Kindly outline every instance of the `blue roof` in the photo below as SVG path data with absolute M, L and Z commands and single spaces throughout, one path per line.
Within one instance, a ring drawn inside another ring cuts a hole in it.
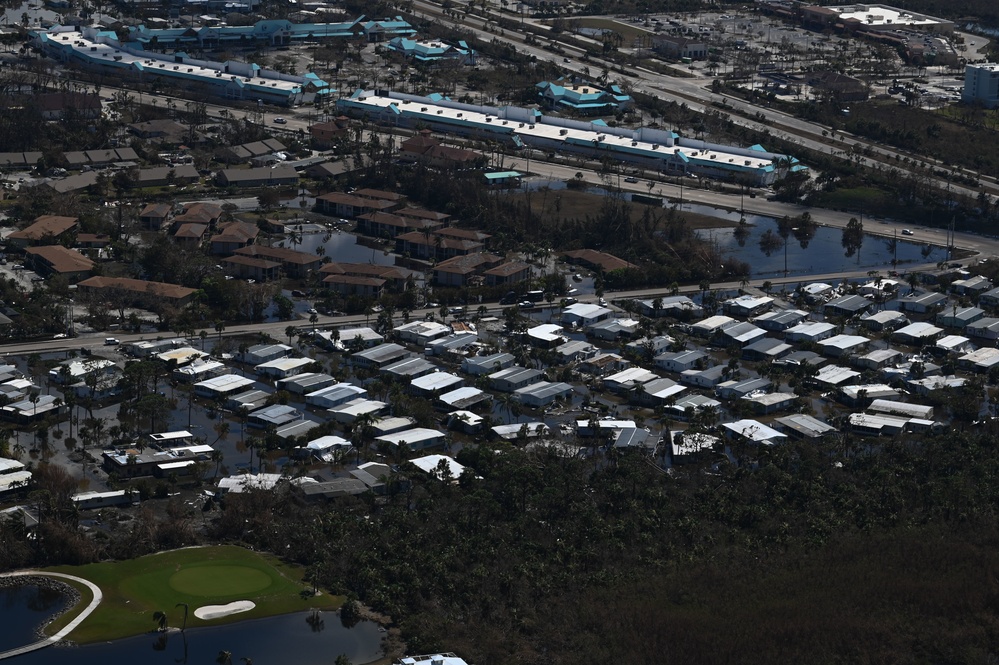
M 502 172 L 486 173 L 484 175 L 486 179 L 492 180 L 495 179 L 501 179 L 522 177 L 522 173 L 515 171 L 506 171 Z

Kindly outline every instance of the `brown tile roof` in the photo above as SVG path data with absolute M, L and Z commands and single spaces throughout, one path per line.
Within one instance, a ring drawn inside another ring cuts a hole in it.
M 33 223 L 24 229 L 10 234 L 8 237 L 12 239 L 24 239 L 34 241 L 39 240 L 47 236 L 55 237 L 76 227 L 79 218 L 53 215 L 42 215 L 35 219 Z
M 492 237 L 491 235 L 474 229 L 463 229 L 452 227 L 448 227 L 434 231 L 435 235 L 440 235 L 446 237 L 484 242 Z
M 262 257 L 276 260 L 281 262 L 302 265 L 307 265 L 321 261 L 321 257 L 314 254 L 283 248 L 260 245 L 253 245 L 248 247 L 243 247 L 235 250 L 234 254 L 247 256 Z
M 387 279 L 404 279 L 407 275 L 395 267 L 372 264 L 342 263 L 327 263 L 320 268 L 319 272 L 332 275 L 371 276 L 379 277 Z
M 223 211 L 221 207 L 215 204 L 198 202 L 190 205 L 185 209 L 183 213 L 175 218 L 175 221 L 202 223 L 207 224 L 217 219 L 222 215 Z
M 79 252 L 57 245 L 27 248 L 26 253 L 30 256 L 39 258 L 50 267 L 54 272 L 61 273 L 83 272 L 92 270 L 95 263 Z
M 202 239 L 208 228 L 206 224 L 196 223 L 184 223 L 179 226 L 174 234 L 174 238 L 187 239 Z
M 259 233 L 259 229 L 256 225 L 245 222 L 237 221 L 233 221 L 221 227 L 218 233 L 211 238 L 211 242 L 246 243 L 256 238 Z
M 416 219 L 425 219 L 442 222 L 452 217 L 448 214 L 419 208 L 407 207 L 396 211 L 396 214 L 404 217 L 408 217 Z
M 269 270 L 270 269 L 280 268 L 280 263 L 263 259 L 239 255 L 234 255 L 227 258 L 222 259 L 222 263 L 226 263 L 236 265 L 241 265 L 260 268 Z
M 422 232 L 414 231 L 397 236 L 396 240 L 403 240 L 415 245 L 419 245 L 449 249 L 469 251 L 483 247 L 483 243 L 470 240 L 449 238 L 441 236 L 432 236 L 429 240 Z M 438 244 L 438 238 L 441 240 Z
M 483 274 L 501 277 L 506 277 L 526 270 L 530 271 L 531 267 L 529 264 L 519 261 L 512 261 L 488 270 Z
M 172 209 L 171 205 L 164 203 L 151 203 L 144 207 L 139 214 L 140 217 L 157 217 L 164 218 L 168 217 Z
M 128 278 L 116 277 L 95 276 L 80 282 L 77 286 L 87 289 L 98 290 L 108 288 L 116 288 L 142 295 L 151 295 L 167 299 L 179 300 L 188 297 L 197 290 L 173 284 Z
M 387 200 L 380 200 L 364 198 L 353 195 L 340 192 L 334 192 L 318 196 L 318 200 L 334 204 L 349 205 L 356 208 L 383 209 L 388 209 L 394 207 L 394 203 Z
M 582 249 L 563 252 L 564 256 L 577 262 L 581 262 L 598 267 L 605 272 L 609 272 L 614 270 L 638 267 L 633 264 L 611 254 L 591 249 Z
M 364 277 L 349 275 L 342 275 L 332 274 L 324 278 L 323 282 L 329 284 L 335 283 L 340 284 L 359 285 L 376 287 L 380 288 L 385 285 L 386 280 L 372 277 Z
M 368 188 L 362 188 L 354 191 L 353 195 L 361 198 L 397 202 L 402 200 L 404 196 L 398 193 Z
M 502 261 L 502 257 L 490 254 L 482 253 L 475 253 L 462 256 L 457 256 L 439 263 L 434 268 L 435 271 L 456 274 L 468 274 L 473 273 L 498 262 Z

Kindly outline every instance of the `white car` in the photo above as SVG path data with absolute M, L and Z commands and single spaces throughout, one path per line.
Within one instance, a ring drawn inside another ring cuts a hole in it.
M 909 229 L 901 229 L 901 234 L 905 236 L 910 236 L 915 235 L 912 233 L 914 232 Z
M 105 346 L 115 346 L 120 344 L 120 342 L 117 338 L 109 337 L 110 338 L 105 338 L 104 343 Z
M 53 336 L 54 341 L 55 340 L 61 339 L 65 339 L 69 336 L 68 335 L 64 333 L 59 333 Z
M 273 119 L 273 123 L 278 124 L 287 124 L 287 120 L 285 118 L 281 117 L 276 117 Z

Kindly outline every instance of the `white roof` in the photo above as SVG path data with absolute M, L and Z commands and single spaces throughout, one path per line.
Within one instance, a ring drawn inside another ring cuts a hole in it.
M 723 315 L 715 315 L 702 320 L 694 324 L 691 327 L 708 331 L 713 331 L 726 325 L 736 321 L 734 318 Z
M 462 382 L 462 378 L 447 372 L 434 372 L 429 374 L 416 378 L 411 381 L 411 385 L 417 389 L 427 391 L 435 391 L 450 387 Z
M 814 377 L 816 381 L 831 385 L 837 385 L 861 375 L 860 373 L 846 368 L 834 365 L 830 365 L 820 369 Z
M 437 467 L 442 461 L 446 463 L 452 478 L 457 479 L 466 468 L 450 457 L 445 455 L 435 454 L 409 460 L 410 462 L 425 472 L 437 476 Z
M 254 368 L 258 373 L 270 369 L 274 369 L 280 371 L 286 371 L 296 369 L 310 364 L 314 362 L 311 358 L 280 358 L 275 360 L 256 365 Z
M 941 348 L 950 349 L 961 346 L 970 342 L 968 337 L 957 335 L 947 335 L 936 341 L 936 346 Z
M 201 387 L 219 392 L 225 392 L 230 391 L 253 384 L 255 381 L 249 378 L 233 374 L 226 374 L 199 382 L 194 385 L 197 387 Z
M 991 366 L 999 362 L 999 349 L 986 347 L 977 350 L 960 357 L 959 362 L 978 365 L 984 365 Z
M 933 336 L 943 332 L 943 329 L 926 322 L 915 322 L 899 329 L 894 333 L 900 336 L 906 336 L 914 338 Z
M 895 414 L 913 418 L 932 418 L 935 409 L 931 406 L 912 404 L 884 399 L 874 399 L 869 408 L 872 411 L 883 413 Z
M 904 313 L 892 310 L 884 310 L 862 317 L 861 321 L 871 321 L 883 324 L 906 318 Z
M 767 296 L 761 296 L 743 295 L 738 297 L 727 300 L 723 303 L 729 306 L 736 306 L 747 309 L 753 309 L 774 303 L 774 299 Z
M 657 374 L 641 367 L 631 367 L 606 377 L 603 379 L 605 383 L 616 383 L 620 384 L 633 383 L 638 383 L 643 384 L 661 377 Z
M 310 441 L 305 447 L 311 450 L 324 451 L 336 447 L 352 447 L 351 442 L 336 435 L 327 435 Z
M 566 315 L 577 316 L 584 319 L 590 318 L 594 318 L 611 314 L 612 310 L 602 306 L 590 303 L 576 303 L 564 308 L 562 313 L 563 319 Z
M 823 322 L 808 322 L 806 323 L 800 323 L 792 327 L 785 331 L 785 335 L 789 335 L 793 336 L 797 335 L 810 336 L 820 335 L 836 328 L 834 324 Z
M 377 340 L 383 339 L 384 337 L 369 327 L 358 327 L 356 328 L 341 329 L 339 332 L 341 342 L 348 342 L 359 337 L 364 341 Z
M 637 428 L 637 424 L 632 420 L 614 420 L 599 420 L 595 421 L 585 420 L 577 420 L 576 423 L 577 428 L 587 429 L 591 428 L 591 422 L 598 423 L 600 430 L 616 430 L 630 428 Z
M 191 359 L 204 357 L 208 354 L 200 350 L 190 347 L 182 347 L 169 350 L 156 355 L 157 358 L 165 362 L 174 361 L 180 363 L 189 362 Z
M 889 385 L 885 384 L 859 384 L 839 387 L 839 389 L 842 394 L 853 399 L 858 399 L 862 391 L 867 398 L 875 398 L 894 397 L 899 395 L 898 391 Z
M 23 470 L 2 474 L 0 474 L 0 492 L 8 490 L 16 484 L 27 483 L 31 478 L 33 473 Z
M 452 405 L 463 400 L 481 395 L 485 392 L 478 388 L 470 386 L 465 386 L 442 394 L 437 398 L 442 402 L 446 404 Z
M 832 285 L 820 282 L 814 282 L 802 287 L 803 292 L 809 295 L 818 295 L 832 290 Z
M 4 474 L 24 468 L 26 466 L 21 462 L 14 459 L 0 458 L 0 474 Z
M 381 401 L 359 398 L 330 409 L 329 412 L 337 414 L 359 415 L 376 411 L 386 407 L 388 405 Z
M 472 127 L 509 127 L 513 135 L 520 137 L 529 145 L 539 140 L 592 145 L 596 141 L 611 153 L 621 151 L 644 156 L 665 158 L 675 153 L 683 153 L 687 158 L 707 164 L 720 164 L 731 165 L 740 169 L 759 169 L 772 167 L 772 153 L 725 147 L 698 140 L 680 140 L 672 146 L 664 146 L 661 141 L 640 140 L 641 131 L 619 135 L 612 133 L 606 128 L 602 131 L 536 122 L 522 122 L 472 110 L 466 105 L 459 108 L 434 104 L 424 99 L 409 101 L 378 95 L 374 91 L 366 90 L 348 100 L 351 106 L 383 110 L 393 105 L 415 119 L 424 117 L 429 121 L 445 119 L 456 125 L 466 123 Z
M 869 339 L 862 336 L 843 334 L 839 334 L 818 343 L 822 346 L 827 346 L 840 349 L 847 349 L 869 343 Z
M 383 435 L 376 438 L 377 441 L 388 443 L 395 445 L 403 444 L 412 445 L 413 443 L 440 438 L 445 434 L 437 430 L 426 428 L 413 428 L 408 430 Z
M 178 431 L 174 431 L 149 434 L 149 438 L 157 442 L 167 442 L 172 440 L 193 438 L 194 435 L 190 432 L 186 430 L 180 430 Z
M 526 426 L 528 437 L 539 436 L 548 432 L 549 428 L 544 422 L 528 422 L 526 423 L 514 423 L 502 425 L 498 425 L 491 428 L 494 433 L 500 437 L 506 439 L 512 439 L 517 437 L 522 429 Z
M 752 419 L 745 419 L 729 423 L 725 423 L 721 426 L 752 441 L 762 443 L 771 443 L 777 440 L 786 439 L 786 435 L 764 424 Z
M 528 335 L 533 338 L 548 342 L 552 342 L 562 338 L 563 328 L 556 324 L 542 324 L 532 328 L 527 331 Z

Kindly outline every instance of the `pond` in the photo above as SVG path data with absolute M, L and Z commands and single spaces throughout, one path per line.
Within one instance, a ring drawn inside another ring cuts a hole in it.
M 50 647 L 19 656 L 15 662 L 19 665 L 100 665 L 135 662 L 151 665 L 185 663 L 214 663 L 220 651 L 230 651 L 234 665 L 244 658 L 252 659 L 254 665 L 285 664 L 293 662 L 297 665 L 327 665 L 342 653 L 354 664 L 369 663 L 381 657 L 382 628 L 372 622 L 361 622 L 351 628 L 344 628 L 335 612 L 312 613 L 296 613 L 208 628 L 189 629 L 183 633 L 174 631 L 161 635 L 153 633 L 112 642 L 74 647 Z M 2 617 L 17 622 L 20 615 L 26 615 L 27 600 L 21 600 Z M 27 629 L 28 640 L 39 619 L 34 613 L 30 613 L 36 622 Z M 295 658 L 289 658 L 290 648 Z
M 57 591 L 33 585 L 21 585 L 7 588 L 0 588 L 0 625 L 4 626 L 0 634 L 0 652 L 28 644 L 34 641 L 34 630 L 62 609 L 65 603 L 65 597 Z
M 821 274 L 852 271 L 891 270 L 893 259 L 897 259 L 897 267 L 901 271 L 908 265 L 931 263 L 947 259 L 946 248 L 867 234 L 859 251 L 851 257 L 846 257 L 842 243 L 842 229 L 820 226 L 805 248 L 793 237 L 789 237 L 786 247 L 786 264 L 789 275 Z M 740 245 L 735 228 L 697 229 L 698 236 L 711 242 L 727 256 L 749 263 L 752 267 L 752 275 L 756 277 L 783 276 L 785 265 L 785 248 L 773 251 L 769 256 L 760 249 L 760 238 L 768 230 L 777 233 L 777 222 L 772 218 L 747 214 L 749 233 Z M 698 212 L 715 210 L 704 206 L 684 206 Z

